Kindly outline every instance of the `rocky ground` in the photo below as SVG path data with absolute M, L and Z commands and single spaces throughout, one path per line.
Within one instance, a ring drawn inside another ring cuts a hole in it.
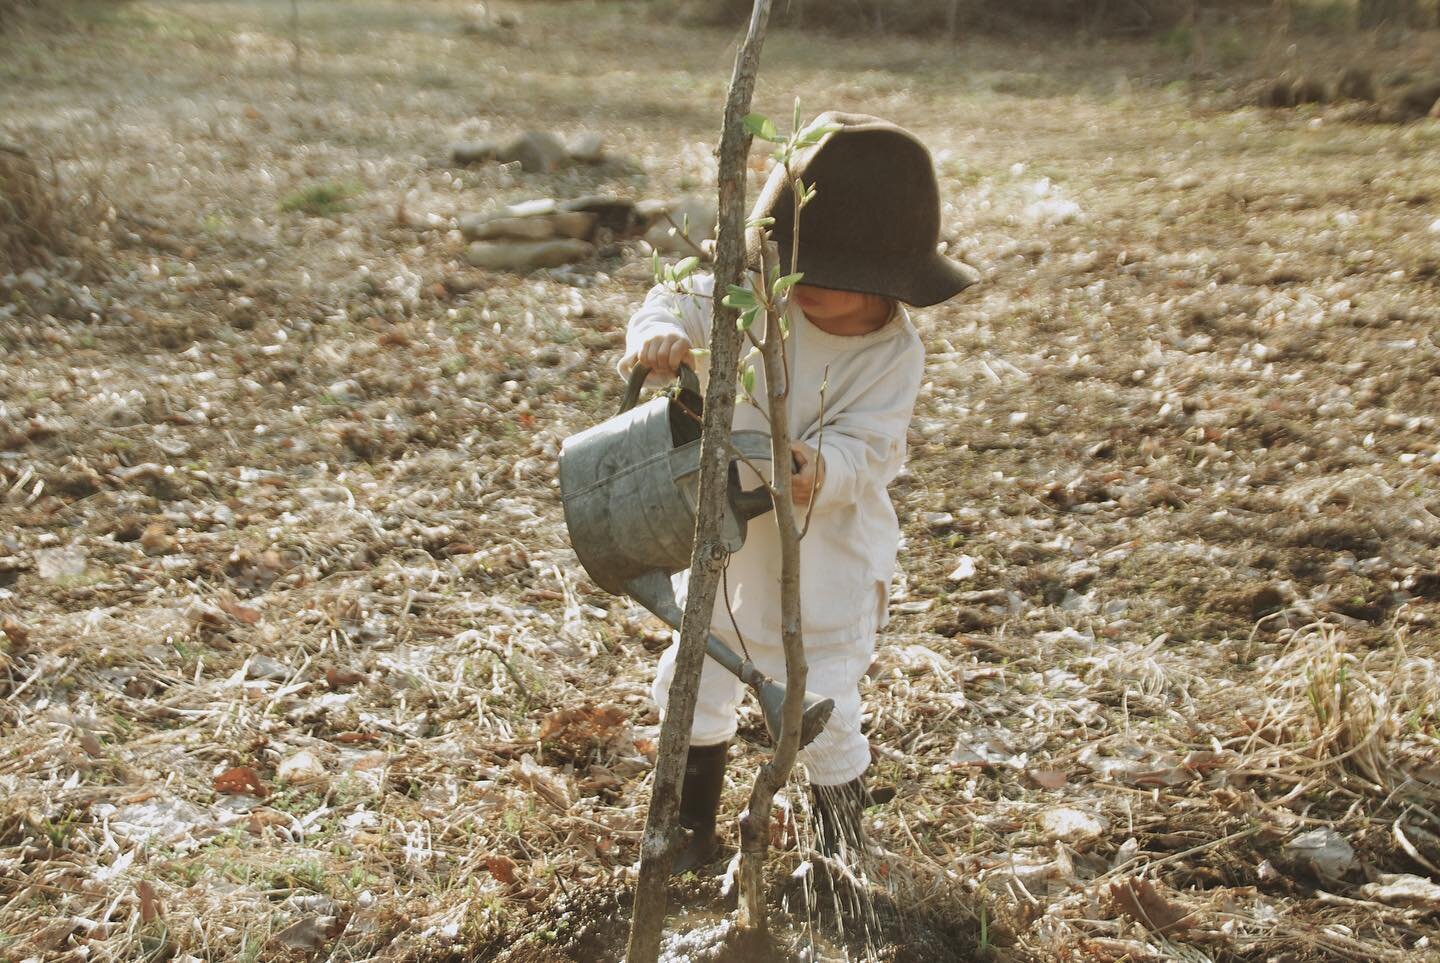
M 314 2 L 288 3 L 169 1 L 79 4 L 62 30 L 47 22 L 0 37 L 0 136 L 55 170 L 84 220 L 65 260 L 0 268 L 0 954 L 4 959 L 596 959 L 598 923 L 620 917 L 637 852 L 657 728 L 647 684 L 665 637 L 640 609 L 590 586 L 567 547 L 554 477 L 559 441 L 614 409 L 623 324 L 652 276 L 644 246 L 618 231 L 576 263 L 523 276 L 471 267 L 459 219 L 530 200 L 611 193 L 640 201 L 714 191 L 713 138 L 736 37 L 655 21 L 642 4 Z M 1347 56 L 1308 35 L 1282 43 L 1233 27 L 1198 54 L 1160 43 L 854 41 L 781 32 L 767 44 L 756 109 L 788 117 L 791 102 L 881 113 L 915 128 L 934 149 L 945 192 L 948 247 L 988 276 L 972 295 L 917 316 L 930 356 L 906 474 L 893 490 L 906 538 L 889 631 L 867 686 L 877 778 L 902 790 L 870 819 L 880 848 L 867 875 L 902 932 L 940 933 L 913 957 L 1136 960 L 1427 959 L 1440 932 L 1440 446 L 1440 123 L 1382 124 L 1326 104 L 1270 112 L 1240 105 L 1283 57 L 1338 71 Z M 487 159 L 457 167 L 450 146 L 534 129 L 603 138 L 607 160 L 536 170 Z M 725 800 L 737 809 L 765 745 L 751 711 Z M 1412 74 L 1437 61 L 1433 33 L 1372 55 Z M 890 936 L 860 958 L 907 958 Z M 791 840 L 776 862 L 781 877 L 800 860 Z

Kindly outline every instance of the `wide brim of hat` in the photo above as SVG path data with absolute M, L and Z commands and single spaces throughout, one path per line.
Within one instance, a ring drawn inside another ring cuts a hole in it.
M 884 257 L 872 253 L 859 257 L 851 253 L 831 252 L 802 245 L 799 262 L 804 284 L 830 289 L 882 295 L 915 307 L 926 307 L 941 303 L 957 295 L 981 279 L 979 272 L 965 263 L 953 260 L 935 252 L 926 257 Z M 759 269 L 758 249 L 752 238 L 748 253 L 751 269 Z M 780 263 L 788 269 L 789 253 L 782 244 L 779 248 Z

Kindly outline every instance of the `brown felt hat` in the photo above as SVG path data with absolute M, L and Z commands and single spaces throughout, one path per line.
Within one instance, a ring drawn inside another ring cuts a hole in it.
M 938 185 L 930 154 L 922 142 L 907 130 L 877 117 L 827 111 L 815 123 L 841 125 L 816 145 L 796 153 L 790 172 L 817 192 L 801 211 L 798 270 L 805 274 L 802 283 L 827 288 L 882 295 L 919 307 L 946 301 L 980 279 L 974 268 L 938 254 L 941 214 Z M 775 218 L 769 230 L 780 252 L 780 266 L 788 273 L 794 213 L 792 188 L 783 166 L 776 166 L 757 201 L 752 216 Z M 759 267 L 760 231 L 752 228 L 747 240 L 751 267 Z

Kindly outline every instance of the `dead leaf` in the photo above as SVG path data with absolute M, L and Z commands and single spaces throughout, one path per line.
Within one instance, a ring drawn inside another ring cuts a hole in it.
M 579 707 L 554 711 L 543 718 L 539 735 L 540 741 L 549 749 L 566 758 L 584 757 L 599 749 L 613 746 L 629 733 L 629 714 L 623 707 L 612 704 L 598 705 L 586 704 Z
M 258 610 L 240 604 L 232 598 L 221 596 L 218 606 L 227 614 L 244 624 L 253 625 L 258 623 L 262 617 L 262 613 Z
M 1440 912 L 1440 886 L 1428 878 L 1409 874 L 1380 874 L 1378 882 L 1367 883 L 1360 889 L 1365 898 L 1389 905 Z
M 277 810 L 266 807 L 260 807 L 248 813 L 247 831 L 253 835 L 263 835 L 265 829 L 272 827 L 289 827 L 292 821 L 290 816 Z
M 502 884 L 509 885 L 515 883 L 517 865 L 514 860 L 507 856 L 501 855 L 486 856 L 486 866 L 491 875 Z
M 1066 772 L 1057 770 L 1032 770 L 1028 774 L 1033 781 L 1042 788 L 1053 790 L 1058 790 L 1063 788 L 1067 785 L 1068 779 Z
M 147 880 L 141 880 L 136 883 L 136 892 L 139 899 L 141 920 L 142 924 L 147 924 L 162 917 L 163 913 L 161 905 L 152 883 Z
M 508 771 L 521 783 L 527 785 L 550 804 L 560 811 L 567 811 L 572 803 L 569 788 L 559 775 L 538 764 L 531 755 L 525 753 L 519 761 L 512 762 Z
M 152 555 L 168 554 L 176 550 L 177 544 L 175 539 L 168 532 L 164 523 L 160 522 L 151 522 L 144 530 L 139 540 L 146 553 Z
M 30 637 L 30 629 L 12 616 L 7 615 L 0 619 L 0 628 L 17 649 L 22 648 L 27 645 Z
M 343 931 L 344 927 L 335 916 L 310 916 L 300 920 L 276 934 L 274 939 L 287 948 L 308 953 L 316 953 Z
M 325 672 L 326 685 L 333 691 L 343 687 L 358 684 L 366 680 L 365 674 L 351 669 L 342 669 L 334 667 L 328 667 Z
M 217 793 L 238 795 L 246 794 L 264 798 L 268 796 L 270 791 L 253 768 L 247 767 L 233 767 L 213 779 L 212 787 Z
M 1153 932 L 1160 934 L 1173 934 L 1188 930 L 1197 922 L 1192 911 L 1161 893 L 1154 883 L 1143 878 L 1131 877 L 1116 883 L 1112 883 L 1109 888 L 1110 895 L 1121 911 Z
M 368 732 L 348 731 L 337 734 L 332 741 L 344 744 L 362 744 L 378 742 L 381 738 L 378 733 Z

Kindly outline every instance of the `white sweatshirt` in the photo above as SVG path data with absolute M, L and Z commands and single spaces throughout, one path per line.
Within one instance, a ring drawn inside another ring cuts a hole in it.
M 898 520 L 886 490 L 904 464 L 907 433 L 923 371 L 924 347 L 901 305 L 882 329 L 860 336 L 836 336 L 816 328 L 793 303 L 788 313 L 790 333 L 786 347 L 792 383 L 787 400 L 791 437 L 821 450 L 827 474 L 815 502 L 811 526 L 801 545 L 802 624 L 807 646 L 869 641 L 886 621 L 889 585 L 894 573 L 899 539 Z M 746 641 L 778 646 L 780 631 L 780 552 L 773 514 L 751 521 L 745 546 L 729 560 L 728 587 L 735 619 Z M 628 323 L 626 357 L 634 355 L 647 337 L 676 332 L 697 348 L 709 345 L 713 276 L 703 275 L 686 280 L 684 294 L 657 285 Z M 740 404 L 735 412 L 734 429 L 770 430 L 765 415 L 753 404 Z M 722 597 L 711 622 L 719 635 L 734 637 Z M 757 355 L 755 398 L 767 405 L 763 366 Z M 683 603 L 689 573 L 675 576 L 676 593 Z M 752 471 L 741 470 L 746 489 L 758 483 Z M 709 368 L 703 359 L 697 365 L 703 384 Z M 822 384 L 825 425 L 821 432 Z

